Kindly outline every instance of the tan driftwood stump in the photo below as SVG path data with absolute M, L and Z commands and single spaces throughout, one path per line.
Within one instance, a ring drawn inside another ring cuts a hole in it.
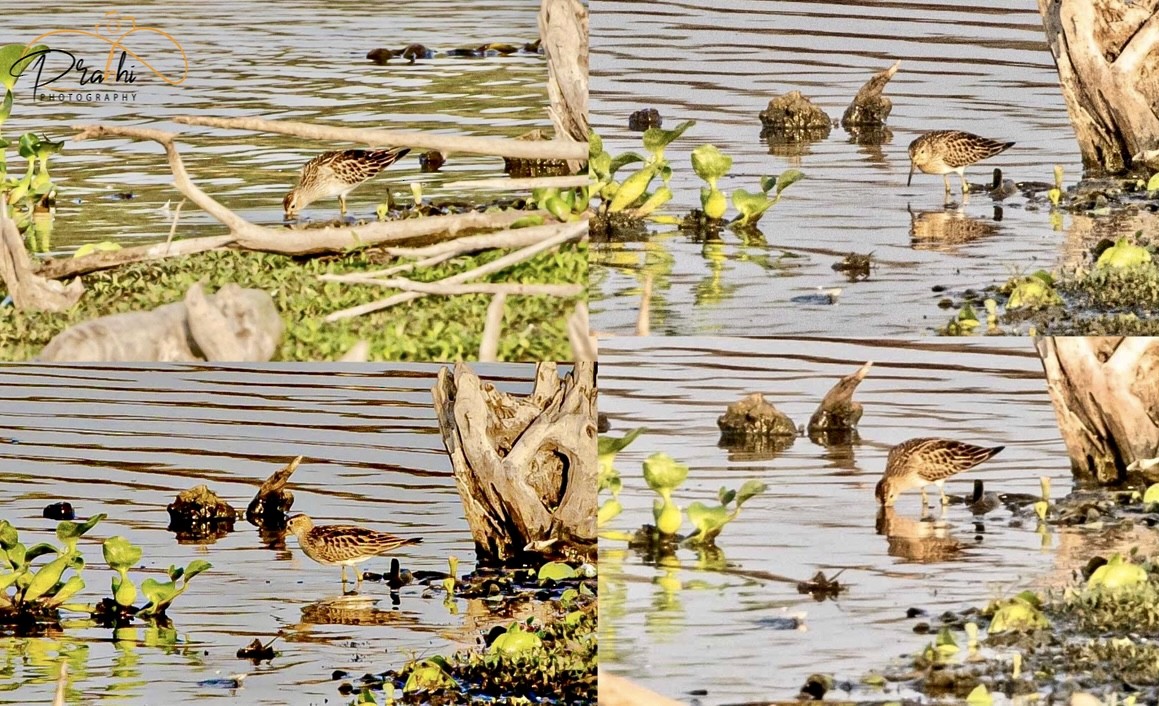
M 597 432 L 595 370 L 594 362 L 578 362 L 570 374 L 560 378 L 555 363 L 539 363 L 532 394 L 523 398 L 500 392 L 461 363 L 441 370 L 433 394 L 439 423 L 480 563 L 515 563 L 533 557 L 567 557 L 594 561 L 596 538 Z
M 1144 465 L 1145 461 L 1159 456 L 1159 338 L 1132 337 L 1038 338 L 1036 345 L 1044 366 L 1050 395 L 1075 476 L 1108 484 L 1122 480 L 1132 464 Z

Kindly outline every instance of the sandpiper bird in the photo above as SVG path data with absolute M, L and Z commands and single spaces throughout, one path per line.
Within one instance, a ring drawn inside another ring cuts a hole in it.
M 947 501 L 942 485 L 947 478 L 976 466 L 1003 450 L 1003 446 L 987 448 L 950 440 L 934 438 L 915 438 L 902 443 L 891 449 L 882 479 L 877 483 L 875 494 L 879 503 L 888 507 L 893 505 L 898 495 L 905 491 L 916 487 L 921 488 L 923 507 L 927 502 L 925 486 L 932 483 L 937 485 L 944 505 Z
M 309 204 L 320 199 L 337 196 L 343 216 L 346 212 L 346 197 L 353 190 L 388 167 L 409 152 L 409 148 L 393 148 L 382 150 L 366 150 L 356 149 L 325 152 L 312 159 L 302 168 L 298 185 L 284 196 L 283 205 L 286 218 L 293 218 L 297 212 Z
M 909 145 L 908 152 L 911 164 L 907 186 L 911 184 L 915 167 L 925 173 L 943 175 L 947 195 L 952 192 L 947 175 L 952 172 L 957 172 L 961 178 L 963 195 L 969 191 L 969 186 L 964 176 L 964 171 L 966 167 L 1001 153 L 1015 144 L 1014 142 L 999 142 L 963 131 L 946 130 L 926 133 L 917 138 Z
M 422 538 L 402 538 L 386 533 L 352 525 L 325 525 L 315 526 L 311 518 L 303 513 L 289 518 L 287 530 L 296 536 L 303 551 L 308 557 L 319 563 L 330 566 L 342 565 L 342 583 L 346 583 L 346 568 L 404 546 L 421 542 Z M 354 568 L 358 586 L 362 580 L 361 572 Z

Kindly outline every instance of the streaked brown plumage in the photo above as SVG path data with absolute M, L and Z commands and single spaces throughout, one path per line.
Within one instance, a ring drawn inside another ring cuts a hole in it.
M 325 525 L 315 526 L 311 518 L 299 513 L 288 520 L 287 530 L 296 536 L 303 551 L 308 557 L 321 564 L 342 566 L 342 582 L 346 583 L 346 568 L 380 555 L 391 552 L 399 547 L 420 543 L 422 538 L 402 538 L 386 533 L 352 525 Z M 355 569 L 357 584 L 362 582 L 361 572 Z
M 1000 452 L 1005 447 L 982 447 L 946 439 L 930 438 L 915 438 L 891 448 L 883 476 L 876 486 L 875 494 L 879 503 L 891 507 L 900 493 L 913 488 L 921 488 L 924 505 L 926 501 L 925 486 L 932 483 L 938 486 L 944 504 L 946 500 L 942 485 L 947 478 L 976 466 Z
M 304 207 L 317 200 L 336 196 L 339 200 L 341 213 L 345 216 L 347 195 L 360 185 L 391 165 L 409 152 L 409 148 L 393 148 L 382 150 L 366 150 L 356 149 L 325 152 L 312 159 L 302 168 L 298 184 L 284 197 L 283 206 L 287 218 L 292 218 Z
M 964 176 L 964 171 L 966 167 L 1001 153 L 1015 144 L 1014 142 L 1000 142 L 962 131 L 952 130 L 926 132 L 909 145 L 908 152 L 911 164 L 907 186 L 911 184 L 915 167 L 925 173 L 943 175 L 947 195 L 952 191 L 947 177 L 950 172 L 957 172 L 961 178 L 963 195 L 969 191 L 969 186 Z

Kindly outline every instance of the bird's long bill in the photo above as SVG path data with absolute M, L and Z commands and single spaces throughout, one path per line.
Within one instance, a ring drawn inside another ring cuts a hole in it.
M 909 172 L 909 176 L 907 180 L 907 188 L 911 185 L 915 166 L 913 161 L 911 159 L 911 167 Z

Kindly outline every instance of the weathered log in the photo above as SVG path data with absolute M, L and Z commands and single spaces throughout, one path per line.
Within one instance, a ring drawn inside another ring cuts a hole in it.
M 1121 0 L 1037 0 L 1048 43 L 1056 64 L 1062 91 L 1081 152 L 1085 170 L 1093 172 L 1120 172 L 1131 167 L 1135 156 L 1159 147 L 1159 25 L 1159 0 L 1128 2 Z
M 463 362 L 441 370 L 433 394 L 439 424 L 480 563 L 513 564 L 553 557 L 594 560 L 596 537 L 596 391 L 594 362 L 578 362 L 567 376 L 559 378 L 555 363 L 539 363 L 532 395 L 522 398 L 503 393 L 478 378 Z
M 38 359 L 47 362 L 75 362 L 90 361 L 121 362 L 270 361 L 280 343 L 284 325 L 269 294 L 258 289 L 244 289 L 235 284 L 226 284 L 215 295 L 206 295 L 199 284 L 193 284 L 182 301 L 162 306 L 152 310 L 124 313 L 97 318 L 69 327 L 55 336 L 42 351 Z
M 1127 337 L 1076 337 L 1072 338 L 1041 338 L 1034 341 L 1044 366 L 1049 391 L 1075 476 L 1084 480 L 1095 480 L 1102 484 L 1112 484 L 1124 480 L 1129 464 L 1159 456 L 1159 338 Z

